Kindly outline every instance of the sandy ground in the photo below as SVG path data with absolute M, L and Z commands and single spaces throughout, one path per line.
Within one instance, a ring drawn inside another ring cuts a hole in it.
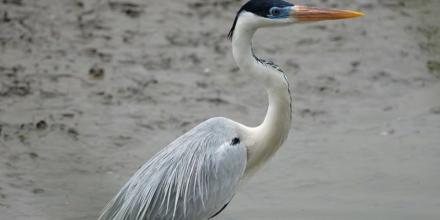
M 225 116 L 249 125 L 257 125 L 264 116 L 267 100 L 261 87 L 249 76 L 238 71 L 231 57 L 230 44 L 226 37 L 233 18 L 241 2 L 233 0 L 129 0 L 125 1 L 45 0 L 3 0 L 0 4 L 0 219 L 30 220 L 95 220 L 101 209 L 135 170 L 163 146 L 201 121 L 214 116 Z M 289 138 L 280 151 L 238 194 L 226 210 L 217 219 L 231 220 L 260 219 L 338 219 L 411 219 L 440 220 L 440 16 L 440 0 L 316 0 L 310 1 L 300 0 L 295 3 L 363 10 L 368 16 L 356 20 L 318 23 L 259 31 L 254 42 L 258 56 L 271 58 L 285 70 L 293 87 L 294 99 L 294 118 Z

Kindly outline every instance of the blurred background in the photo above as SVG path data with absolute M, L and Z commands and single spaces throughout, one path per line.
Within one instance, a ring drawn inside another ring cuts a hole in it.
M 181 134 L 209 117 L 224 116 L 251 126 L 261 123 L 266 110 L 267 99 L 261 86 L 248 75 L 240 72 L 232 59 L 230 42 L 226 38 L 236 12 L 245 1 L 228 0 L 1 0 L 0 5 L 0 219 L 31 220 L 95 220 L 100 211 L 135 170 L 156 152 Z M 320 22 L 259 31 L 253 40 L 257 56 L 271 59 L 285 71 L 292 86 L 294 101 L 293 126 L 287 141 L 276 155 L 235 197 L 229 206 L 217 219 L 231 220 L 262 219 L 366 219 L 440 219 L 440 15 L 440 0 L 296 0 L 296 4 L 359 10 L 367 15 L 356 20 Z

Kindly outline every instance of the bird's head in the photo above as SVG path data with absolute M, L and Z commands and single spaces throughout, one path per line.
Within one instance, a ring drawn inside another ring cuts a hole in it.
M 240 8 L 236 16 L 232 27 L 227 37 L 232 38 L 236 25 L 239 20 L 246 23 L 246 26 L 250 28 L 255 28 L 285 25 L 304 22 L 312 22 L 324 20 L 331 20 L 352 18 L 365 15 L 363 13 L 354 11 L 346 10 L 326 9 L 309 7 L 300 5 L 296 5 L 282 0 L 250 0 Z

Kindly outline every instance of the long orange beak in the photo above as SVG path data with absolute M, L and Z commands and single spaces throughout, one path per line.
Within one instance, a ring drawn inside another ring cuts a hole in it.
M 298 21 L 305 22 L 317 21 L 326 20 L 330 20 L 345 19 L 357 17 L 362 16 L 364 16 L 364 14 L 360 12 L 348 10 L 327 9 L 323 9 L 304 6 L 299 5 L 295 5 L 292 9 L 290 13 L 290 16 L 294 18 Z

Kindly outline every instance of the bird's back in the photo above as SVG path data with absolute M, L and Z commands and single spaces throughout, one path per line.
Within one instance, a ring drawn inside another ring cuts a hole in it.
M 216 213 L 232 199 L 246 166 L 246 149 L 237 139 L 235 123 L 228 119 L 222 118 L 212 118 L 200 124 L 175 140 L 154 156 L 139 169 L 108 204 L 99 219 L 104 220 L 167 220 L 171 219 L 192 220 L 207 219 Z

